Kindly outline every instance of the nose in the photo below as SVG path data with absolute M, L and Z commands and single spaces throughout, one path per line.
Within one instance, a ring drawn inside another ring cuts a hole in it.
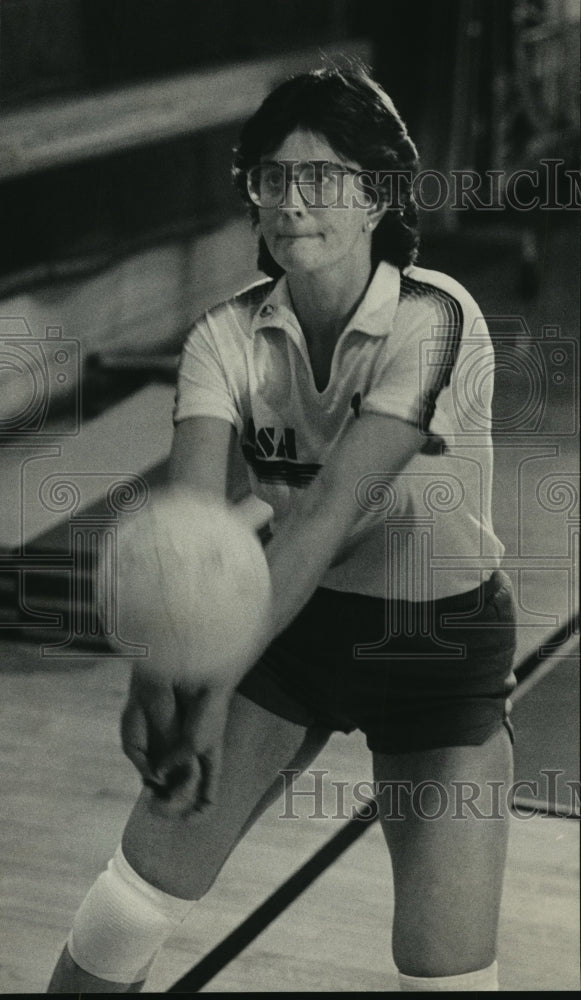
M 284 214 L 288 214 L 302 216 L 307 214 L 309 205 L 303 193 L 299 177 L 293 174 L 287 178 L 285 195 L 279 209 Z

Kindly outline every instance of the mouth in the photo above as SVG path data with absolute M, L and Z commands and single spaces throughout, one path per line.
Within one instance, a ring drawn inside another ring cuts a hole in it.
M 313 239 L 319 238 L 320 234 L 316 233 L 311 234 L 309 233 L 302 234 L 296 233 L 282 233 L 277 235 L 277 239 L 288 240 Z

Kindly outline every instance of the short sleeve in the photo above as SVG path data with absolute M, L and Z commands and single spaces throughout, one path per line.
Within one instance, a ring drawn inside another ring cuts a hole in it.
M 173 417 L 174 424 L 195 416 L 215 417 L 227 420 L 240 432 L 242 428 L 242 420 L 237 402 L 232 373 L 236 366 L 233 359 L 230 372 L 218 347 L 208 320 L 204 317 L 195 324 L 184 343 L 179 366 Z
M 442 445 L 451 445 L 456 429 L 445 397 L 457 359 L 463 333 L 463 314 L 461 308 L 449 308 L 448 301 L 423 303 L 421 308 L 402 310 L 396 327 L 386 340 L 384 360 L 377 366 L 370 389 L 362 403 L 362 410 L 396 417 L 419 428 L 426 438 L 425 450 L 441 450 Z

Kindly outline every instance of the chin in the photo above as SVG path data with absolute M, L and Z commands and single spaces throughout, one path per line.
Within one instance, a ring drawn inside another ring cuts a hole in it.
M 276 258 L 278 264 L 282 267 L 285 272 L 289 274 L 307 274 L 319 270 L 322 265 L 308 260 L 300 259 L 296 257 L 282 256 Z

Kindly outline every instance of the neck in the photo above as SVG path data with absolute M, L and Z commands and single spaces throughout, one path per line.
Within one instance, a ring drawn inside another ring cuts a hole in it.
M 371 278 L 371 266 L 369 261 L 363 266 L 352 270 L 346 278 L 342 269 L 304 273 L 288 273 L 287 278 L 290 294 L 295 312 L 307 341 L 322 339 L 336 341 L 364 297 Z

